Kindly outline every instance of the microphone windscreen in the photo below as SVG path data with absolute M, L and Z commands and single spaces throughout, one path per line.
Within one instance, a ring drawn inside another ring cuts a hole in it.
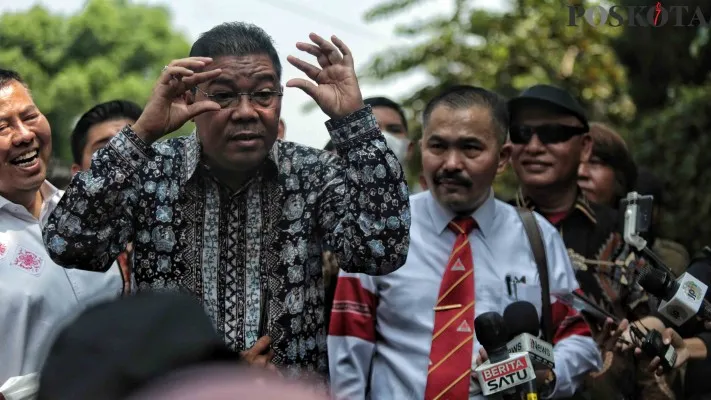
M 642 267 L 638 279 L 639 284 L 650 294 L 658 298 L 663 298 L 667 297 L 666 288 L 667 273 L 663 271 L 653 267 L 648 264 Z
M 527 333 L 537 337 L 540 329 L 540 323 L 537 311 L 534 305 L 529 302 L 523 301 L 517 301 L 507 306 L 504 312 L 503 317 L 504 322 L 510 333 L 509 340 L 523 333 Z
M 501 315 L 495 312 L 486 312 L 475 318 L 474 324 L 476 337 L 479 342 L 487 352 L 505 345 L 508 339 L 508 330 Z

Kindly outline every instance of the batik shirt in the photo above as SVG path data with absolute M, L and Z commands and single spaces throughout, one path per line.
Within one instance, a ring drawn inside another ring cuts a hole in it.
M 274 363 L 288 366 L 291 373 L 314 371 L 326 373 L 326 329 L 323 319 L 323 281 L 321 253 L 325 247 L 335 251 L 342 270 L 375 275 L 391 273 L 404 263 L 408 249 L 410 220 L 408 191 L 400 164 L 387 146 L 369 106 L 343 119 L 325 123 L 340 156 L 290 142 L 276 141 L 263 165 L 239 191 L 232 191 L 218 183 L 200 160 L 201 149 L 196 134 L 148 146 L 127 126 L 94 156 L 90 170 L 76 175 L 45 228 L 44 239 L 50 255 L 60 266 L 105 270 L 130 240 L 135 248 L 133 270 L 138 289 L 174 289 L 190 291 L 203 302 L 207 311 L 231 348 L 241 350 L 252 347 L 261 332 L 273 338 Z M 261 309 L 268 309 L 267 330 L 259 332 Z

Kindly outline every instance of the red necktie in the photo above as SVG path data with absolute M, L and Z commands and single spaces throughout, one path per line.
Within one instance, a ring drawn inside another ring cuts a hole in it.
M 438 299 L 435 308 L 435 319 L 425 395 L 425 400 L 468 400 L 468 396 L 473 355 L 474 315 L 474 276 L 472 250 L 467 236 L 477 226 L 472 217 L 454 219 L 448 226 L 457 236 L 441 284 Z

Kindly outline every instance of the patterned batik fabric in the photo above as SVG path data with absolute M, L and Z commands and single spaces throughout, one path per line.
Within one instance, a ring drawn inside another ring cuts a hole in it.
M 198 297 L 231 348 L 241 350 L 251 347 L 257 339 L 263 295 L 269 312 L 265 333 L 273 337 L 274 363 L 289 366 L 294 375 L 307 372 L 327 373 L 326 338 L 323 309 L 322 249 L 333 249 L 342 270 L 370 274 L 387 274 L 403 265 L 408 251 L 410 218 L 407 187 L 399 161 L 387 147 L 369 106 L 343 119 L 326 123 L 340 156 L 290 142 L 277 141 L 262 166 L 239 191 L 232 191 L 219 184 L 200 161 L 200 145 L 195 134 L 147 146 L 128 126 L 93 157 L 91 169 L 76 176 L 43 231 L 49 253 L 60 265 L 104 271 L 130 240 L 135 248 L 133 272 L 139 290 L 185 290 Z

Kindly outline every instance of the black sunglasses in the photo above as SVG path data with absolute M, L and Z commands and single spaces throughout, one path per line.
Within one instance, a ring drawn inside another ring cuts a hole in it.
M 548 125 L 533 126 L 521 125 L 515 125 L 510 127 L 509 131 L 511 142 L 515 144 L 525 144 L 529 143 L 535 133 L 542 144 L 550 144 L 566 142 L 575 136 L 582 135 L 588 132 L 588 128 L 554 124 Z

